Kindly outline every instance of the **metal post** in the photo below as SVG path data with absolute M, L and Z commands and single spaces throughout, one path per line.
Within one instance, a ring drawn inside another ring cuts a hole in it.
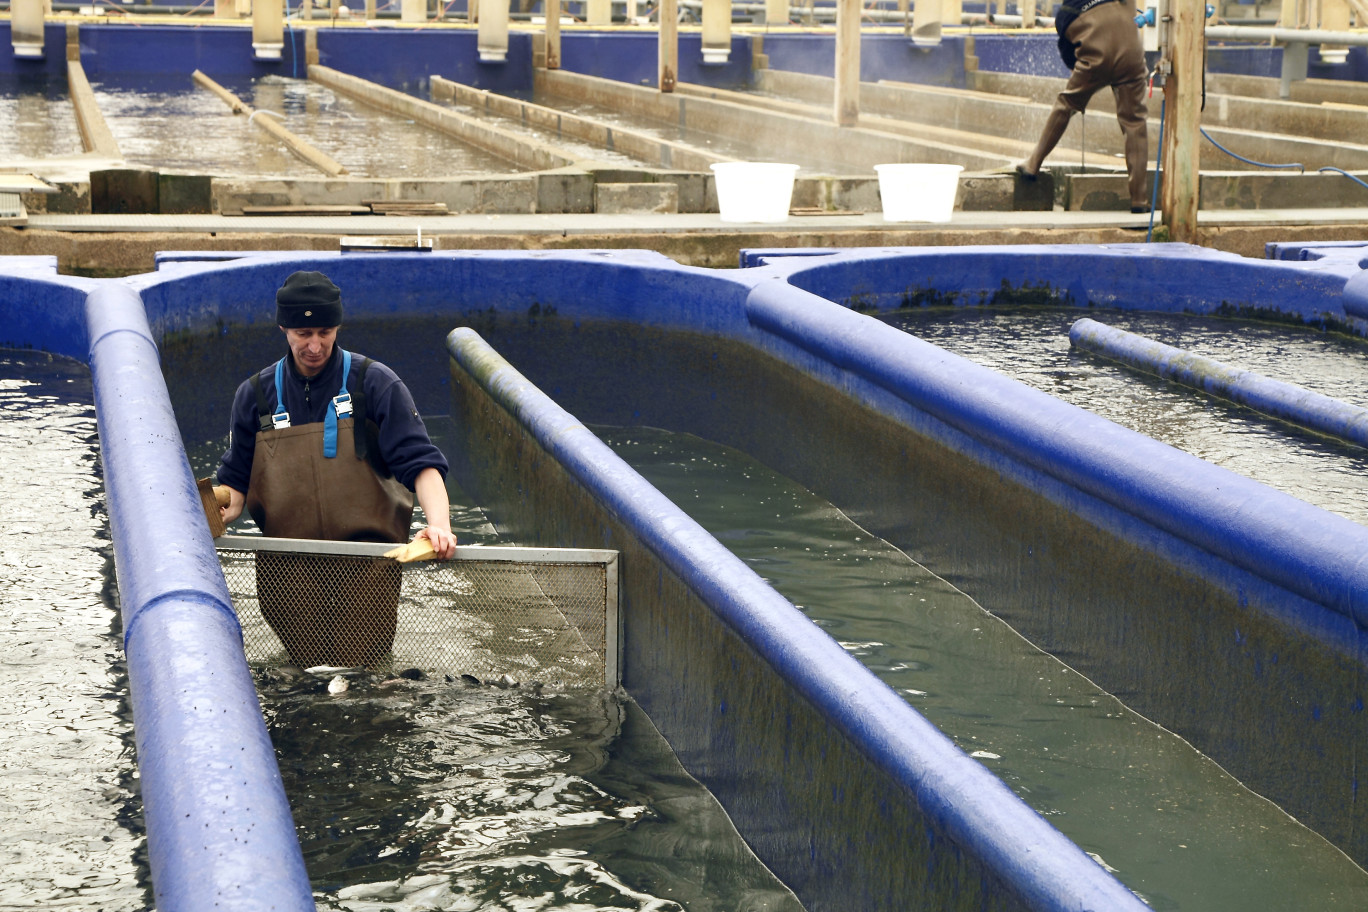
M 789 20 L 789 0 L 765 0 L 765 8 L 766 24 L 771 25 L 787 25 Z
M 660 93 L 673 92 L 677 80 L 678 68 L 678 13 L 676 0 L 660 0 L 659 11 L 658 55 L 658 86 Z
M 836 12 L 835 91 L 835 122 L 841 126 L 855 126 L 859 121 L 860 63 L 860 20 L 862 9 L 861 0 L 837 0 Z
M 402 22 L 417 22 L 421 23 L 427 21 L 427 0 L 401 0 L 400 18 Z M 475 5 L 472 0 L 472 7 Z
M 1304 81 L 1308 74 L 1309 44 L 1303 41 L 1288 42 L 1283 49 L 1280 77 L 1280 98 L 1290 98 L 1290 84 L 1295 81 Z

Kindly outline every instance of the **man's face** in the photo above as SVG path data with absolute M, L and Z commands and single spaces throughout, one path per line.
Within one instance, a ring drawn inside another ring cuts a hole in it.
M 339 327 L 315 328 L 295 328 L 287 329 L 283 329 L 297 370 L 305 377 L 311 377 L 321 371 L 331 357 Z

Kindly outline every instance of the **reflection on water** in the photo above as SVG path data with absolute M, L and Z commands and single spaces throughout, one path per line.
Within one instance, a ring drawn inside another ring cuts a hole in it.
M 0 77 L 0 159 L 63 157 L 82 154 L 83 148 L 72 103 L 67 93 L 65 77 L 51 79 L 38 75 L 22 76 L 10 74 Z
M 540 693 L 526 687 L 505 689 L 463 683 L 360 680 L 341 696 L 328 696 L 325 681 L 266 672 L 261 679 L 262 700 L 320 908 L 355 910 L 637 910 L 653 912 L 748 909 L 799 910 L 796 904 L 748 854 L 718 806 L 679 766 L 639 710 L 625 699 L 597 693 Z
M 321 177 L 321 172 L 290 153 L 278 139 L 229 109 L 223 100 L 185 78 L 102 79 L 93 85 L 100 108 L 126 159 L 162 169 L 251 176 Z M 506 173 L 521 170 L 512 164 L 410 120 L 368 107 L 304 79 L 267 76 L 252 82 L 222 83 L 259 112 L 255 117 L 276 117 L 285 127 L 342 164 L 353 177 L 434 178 L 476 173 Z
M 141 910 L 151 906 L 126 679 L 114 600 L 112 555 L 104 506 L 90 377 L 83 364 L 29 353 L 0 352 L 0 601 L 0 691 L 5 694 L 0 719 L 0 909 Z
M 740 453 L 687 435 L 635 428 L 599 430 L 611 447 L 961 746 L 1004 779 L 1024 800 L 1159 910 L 1243 911 L 1357 909 L 1368 905 L 1368 876 L 1331 845 L 1241 785 L 1181 739 L 1137 715 L 1070 668 L 1036 649 L 962 593 L 801 487 Z
M 1368 454 L 1362 449 L 1261 415 L 1217 397 L 1166 381 L 1097 356 L 1071 349 L 1067 330 L 1082 316 L 1356 405 L 1368 408 L 1368 342 L 1299 326 L 1197 316 L 1053 308 L 930 308 L 885 315 L 885 321 L 919 337 L 1134 430 L 1362 524 L 1368 524 Z
M 509 688 L 455 681 L 359 676 L 338 696 L 327 692 L 328 681 L 290 669 L 257 668 L 258 688 L 320 908 L 366 912 L 389 910 L 486 910 L 490 912 L 624 910 L 647 912 L 802 912 L 795 898 L 755 859 L 713 797 L 684 771 L 645 715 L 625 695 L 535 687 L 528 683 Z M 483 513 L 449 480 L 453 530 L 462 544 L 501 544 Z M 226 438 L 189 449 L 196 477 L 213 472 Z M 449 418 L 424 417 L 434 442 L 449 451 L 457 435 Z M 255 532 L 244 519 L 233 532 Z

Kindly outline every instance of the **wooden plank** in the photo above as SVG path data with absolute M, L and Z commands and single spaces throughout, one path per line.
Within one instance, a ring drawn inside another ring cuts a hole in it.
M 243 206 L 241 215 L 288 216 L 292 215 L 307 216 L 362 215 L 372 215 L 371 208 L 364 206 L 338 205 L 283 205 L 279 206 Z

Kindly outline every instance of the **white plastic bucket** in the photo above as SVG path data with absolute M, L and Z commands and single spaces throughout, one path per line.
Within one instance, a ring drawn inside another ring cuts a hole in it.
M 885 221 L 906 221 L 949 222 L 952 215 L 961 165 L 905 163 L 875 165 Z
M 727 222 L 784 222 L 788 217 L 795 177 L 799 165 L 768 162 L 723 162 L 710 165 L 714 174 L 721 220 Z

